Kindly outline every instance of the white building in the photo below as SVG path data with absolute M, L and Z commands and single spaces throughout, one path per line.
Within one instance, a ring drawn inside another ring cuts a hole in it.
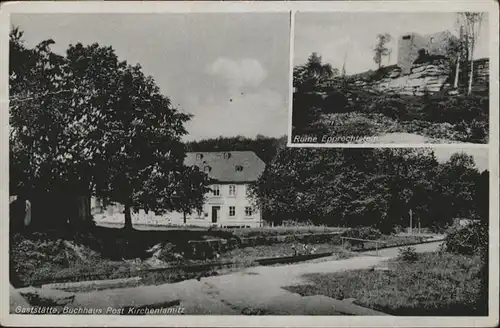
M 260 209 L 253 204 L 248 194 L 250 185 L 255 182 L 265 169 L 265 164 L 253 151 L 232 151 L 228 152 L 191 152 L 186 154 L 185 165 L 190 166 L 196 166 L 211 178 L 210 191 L 206 196 L 206 200 L 202 211 L 186 215 L 185 221 L 183 213 L 173 212 L 158 216 L 151 212 L 147 214 L 140 210 L 138 214 L 132 214 L 132 221 L 134 225 L 184 225 L 230 227 L 258 227 L 262 225 L 262 215 Z M 93 209 L 95 221 L 99 224 L 114 223 L 124 223 L 123 206 L 113 206 L 106 209 Z
M 196 152 L 188 153 L 184 164 L 188 166 L 196 166 L 208 175 L 212 182 L 210 186 L 211 191 L 206 196 L 206 201 L 201 212 L 193 214 L 187 217 L 186 224 L 207 226 L 214 225 L 222 227 L 235 227 L 239 226 L 258 227 L 263 223 L 260 209 L 253 205 L 248 194 L 250 185 L 255 182 L 265 169 L 265 163 L 252 151 L 232 151 L 230 152 Z M 179 215 L 176 221 L 173 215 L 171 219 L 173 224 L 184 224 L 183 215 Z

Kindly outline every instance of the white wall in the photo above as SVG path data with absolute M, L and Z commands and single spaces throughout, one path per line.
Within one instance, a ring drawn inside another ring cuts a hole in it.
M 198 213 L 194 213 L 188 217 L 186 224 L 191 225 L 209 226 L 213 224 L 212 221 L 212 207 L 216 206 L 220 206 L 219 218 L 216 224 L 219 226 L 238 226 L 245 225 L 253 227 L 258 227 L 261 223 L 261 214 L 258 208 L 253 207 L 247 195 L 247 190 L 248 186 L 243 184 L 234 184 L 236 191 L 236 195 L 230 195 L 230 184 L 219 184 L 219 196 L 215 196 L 211 193 L 207 194 L 206 198 L 206 202 L 203 207 L 203 211 L 200 216 Z M 178 213 L 172 221 L 176 224 L 183 224 L 183 215 Z M 252 216 L 246 216 L 245 214 L 245 207 L 252 207 Z M 235 210 L 235 215 L 230 217 L 230 206 L 233 206 Z M 213 189 L 215 185 L 209 187 Z
M 236 190 L 236 195 L 229 196 L 230 184 L 219 184 L 220 196 L 215 196 L 210 193 L 206 195 L 206 201 L 203 207 L 203 211 L 199 214 L 195 211 L 190 215 L 186 215 L 186 224 L 206 227 L 214 225 L 212 222 L 212 206 L 220 206 L 219 218 L 217 221 L 217 226 L 242 226 L 259 227 L 261 224 L 261 214 L 258 208 L 253 207 L 247 195 L 247 190 L 248 186 L 243 184 L 235 184 Z M 153 212 L 146 213 L 142 209 L 137 214 L 132 213 L 132 224 L 160 225 L 184 225 L 184 215 L 179 212 L 171 212 L 161 215 L 157 215 Z M 94 213 L 94 220 L 98 223 L 124 223 L 124 217 L 123 210 L 120 205 L 112 206 L 100 213 Z M 245 215 L 245 207 L 252 207 L 252 214 L 250 217 Z M 235 212 L 234 217 L 229 215 L 230 206 L 234 206 Z M 99 204 L 92 200 L 92 207 Z M 214 184 L 209 187 L 214 189 Z

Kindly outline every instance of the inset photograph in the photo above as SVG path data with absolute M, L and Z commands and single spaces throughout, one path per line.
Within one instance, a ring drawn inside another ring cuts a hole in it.
M 295 16 L 293 68 L 293 102 L 290 144 L 410 144 L 488 143 L 489 101 L 489 63 L 488 14 L 480 12 L 440 13 L 355 13 L 335 12 L 325 13 L 297 12 Z

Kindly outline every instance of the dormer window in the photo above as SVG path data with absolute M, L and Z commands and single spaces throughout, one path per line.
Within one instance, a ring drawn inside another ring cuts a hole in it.
M 203 154 L 196 154 L 196 160 L 202 160 L 203 158 Z
M 211 167 L 209 166 L 205 166 L 204 168 L 204 172 L 207 173 L 211 172 Z
M 220 189 L 219 185 L 213 185 L 212 188 L 212 192 L 213 196 L 218 197 L 220 196 Z
M 232 156 L 231 155 L 230 153 L 224 153 L 224 159 L 228 159 Z
M 243 166 L 239 165 L 238 164 L 235 168 L 236 172 L 242 172 L 243 170 Z

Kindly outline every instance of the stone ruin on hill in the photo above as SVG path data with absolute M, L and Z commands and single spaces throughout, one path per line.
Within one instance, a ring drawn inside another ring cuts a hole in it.
M 421 96 L 426 92 L 434 93 L 444 91 L 450 91 L 454 89 L 455 75 L 455 66 L 448 56 L 448 47 L 449 41 L 457 38 L 448 31 L 443 31 L 426 35 L 420 35 L 416 33 L 409 33 L 401 36 L 398 42 L 398 57 L 396 65 L 386 66 L 374 71 L 370 71 L 344 77 L 337 77 L 323 86 L 327 87 L 338 86 L 346 82 L 364 91 L 391 93 L 405 95 Z M 474 61 L 473 92 L 487 92 L 489 87 L 489 58 L 482 58 Z M 457 86 L 460 92 L 468 87 L 468 73 L 470 69 L 470 64 L 461 63 Z

